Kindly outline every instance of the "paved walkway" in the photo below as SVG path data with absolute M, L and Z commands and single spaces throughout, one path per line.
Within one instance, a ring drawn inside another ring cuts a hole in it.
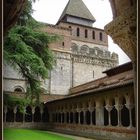
M 75 140 L 94 140 L 96 139 L 92 139 L 78 136 L 71 135 L 60 133 L 49 131 L 48 130 L 49 133 L 56 134 L 62 136 L 71 138 Z

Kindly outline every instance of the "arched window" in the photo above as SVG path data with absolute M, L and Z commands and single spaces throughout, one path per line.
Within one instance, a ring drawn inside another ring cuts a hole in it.
M 92 31 L 92 38 L 95 39 L 95 31 Z
M 99 35 L 101 42 L 103 39 L 102 32 L 101 31 Z
M 73 43 L 72 42 L 71 50 L 72 48 L 72 52 L 78 52 L 78 48 L 77 44 Z
M 14 92 L 24 92 L 24 90 L 21 86 L 18 86 L 14 87 Z
M 77 28 L 77 36 L 80 36 L 80 30 L 81 29 Z
M 88 31 L 89 30 L 85 29 L 85 38 L 88 38 Z
M 89 47 L 86 45 L 82 45 L 84 46 L 81 46 L 80 52 L 85 54 L 88 53 L 89 53 Z

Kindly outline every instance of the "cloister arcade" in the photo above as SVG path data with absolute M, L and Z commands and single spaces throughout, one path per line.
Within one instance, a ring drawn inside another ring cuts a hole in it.
M 135 126 L 135 109 L 134 102 L 133 91 L 127 87 L 126 86 L 126 91 L 127 91 L 131 90 L 131 92 L 128 92 L 121 94 L 121 88 L 120 90 L 120 94 L 116 93 L 115 94 L 116 90 L 112 91 L 111 90 L 112 94 L 108 94 L 104 91 L 105 92 L 97 94 L 93 94 L 83 95 L 85 96 L 78 95 L 74 97 L 61 99 L 59 100 L 53 101 L 43 106 L 39 107 L 39 106 L 35 107 L 27 106 L 23 109 L 25 113 L 21 113 L 18 106 L 12 108 L 5 106 L 4 109 L 4 122 L 37 122 L 55 123 L 66 124 L 77 124 L 82 125 L 103 126 L 116 126 L 121 127 L 134 128 Z M 122 90 L 124 93 L 124 88 Z M 109 90 L 108 93 L 110 92 Z

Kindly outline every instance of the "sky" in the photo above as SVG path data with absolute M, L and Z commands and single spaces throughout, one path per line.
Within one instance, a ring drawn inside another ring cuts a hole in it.
M 32 16 L 38 21 L 44 22 L 46 23 L 53 24 L 55 25 L 64 9 L 69 0 L 37 0 L 33 5 L 34 12 Z M 104 29 L 104 26 L 108 24 L 108 23 L 112 21 L 112 17 L 113 17 L 109 0 L 83 0 L 83 1 L 94 17 L 95 17 L 96 21 L 93 25 L 93 27 Z M 119 56 L 119 65 L 123 64 L 130 61 L 129 57 L 124 53 L 120 47 L 118 47 L 118 45 L 113 43 L 113 41 L 109 35 L 108 38 L 108 42 L 109 48 L 108 48 L 110 52 L 114 52 L 118 54 Z

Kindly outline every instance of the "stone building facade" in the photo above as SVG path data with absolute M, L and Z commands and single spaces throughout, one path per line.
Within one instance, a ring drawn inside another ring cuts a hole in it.
M 53 52 L 56 59 L 56 63 L 53 69 L 49 74 L 49 78 L 40 82 L 42 82 L 42 87 L 46 94 L 55 95 L 69 95 L 69 89 L 73 87 L 105 76 L 107 74 L 101 73 L 104 71 L 118 65 L 118 55 L 114 53 L 111 54 L 108 50 L 108 42 L 107 35 L 104 30 L 92 27 L 92 25 L 95 21 L 95 19 L 82 1 L 76 0 L 70 0 L 67 5 L 62 14 L 56 25 L 44 24 L 41 30 L 50 34 L 56 34 L 62 38 L 58 41 L 49 45 Z M 18 69 L 16 70 L 9 66 L 9 65 L 4 64 L 4 91 L 9 92 L 13 92 L 17 90 L 21 90 L 22 92 L 26 92 L 27 83 L 25 79 L 18 74 Z M 77 6 L 79 7 L 77 10 Z
M 69 95 L 62 96 L 56 97 L 51 96 L 46 98 L 44 103 L 40 106 L 33 106 L 29 105 L 25 106 L 25 110 L 26 114 L 19 112 L 19 107 L 17 106 L 10 108 L 5 105 L 4 108 L 4 127 L 29 128 L 48 130 L 89 137 L 94 139 L 113 140 L 111 139 L 120 140 L 136 140 L 136 129 L 135 110 L 134 87 L 134 74 L 132 70 L 132 63 L 129 63 L 113 68 L 104 72 L 107 76 L 98 79 L 72 88 L 71 87 Z M 17 95 L 15 94 L 12 96 L 19 96 L 23 98 L 24 94 L 17 93 Z M 49 97 L 53 97 L 52 99 Z

